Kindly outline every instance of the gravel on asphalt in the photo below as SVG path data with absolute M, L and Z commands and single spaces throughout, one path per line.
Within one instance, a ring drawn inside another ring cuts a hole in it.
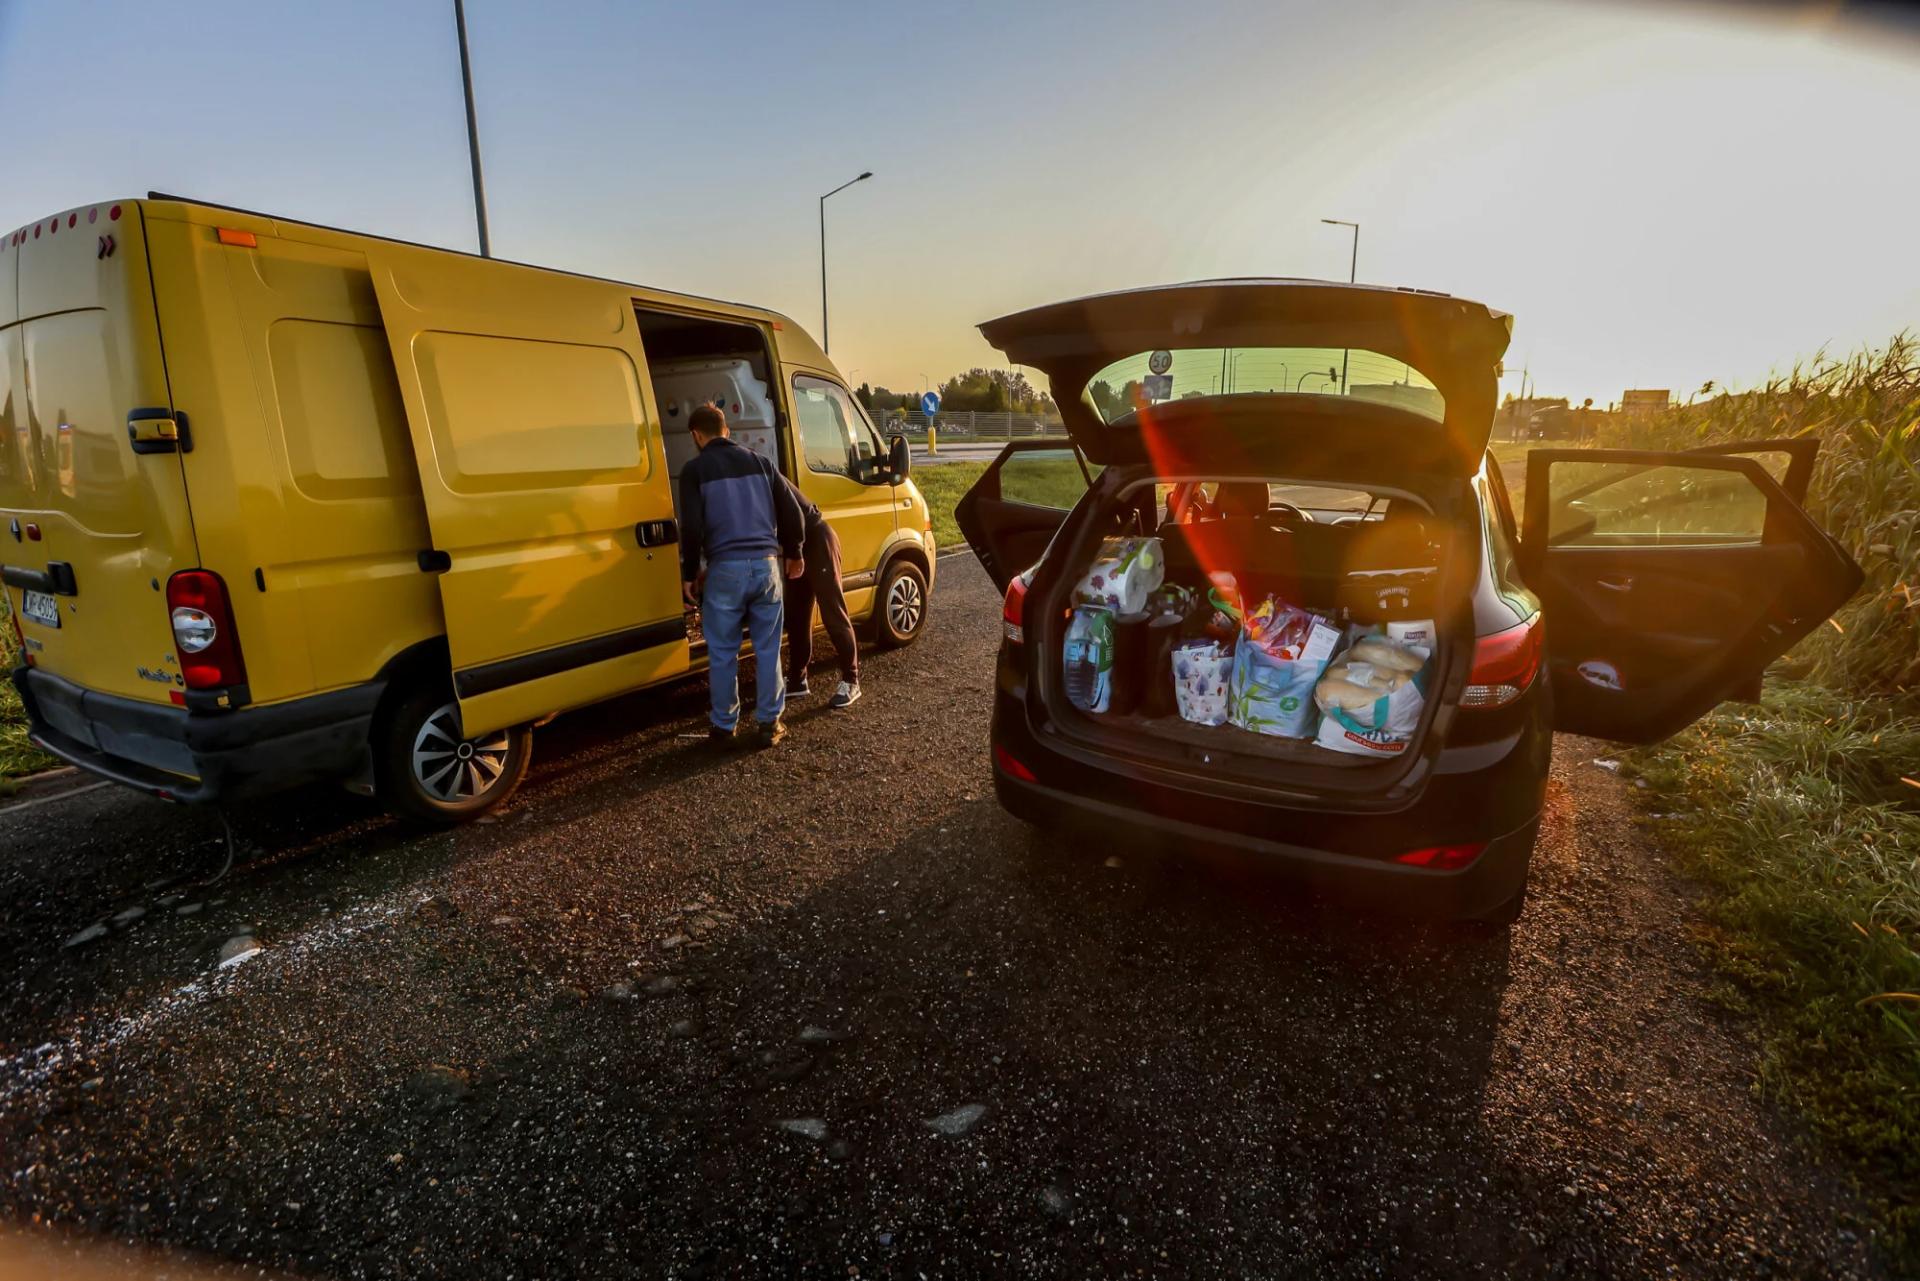
M 697 681 L 570 716 L 538 732 L 533 776 L 506 813 L 454 832 L 410 832 L 344 792 L 312 791 L 235 808 L 241 858 L 222 882 L 201 888 L 223 855 L 218 818 L 105 788 L 0 819 L 0 1196 L 11 1217 L 106 1242 L 155 1244 L 303 1275 L 442 1277 L 699 1275 L 1828 1276 L 1876 1272 L 1854 1200 L 1755 1094 L 1752 1043 L 1717 1006 L 1690 948 L 1688 891 L 1663 865 L 1621 780 L 1589 766 L 1604 747 L 1570 740 L 1558 752 L 1527 916 L 1509 933 L 1420 925 L 1303 898 L 1267 879 L 1197 867 L 1168 852 L 1034 833 L 996 807 L 985 756 L 998 597 L 969 558 L 944 560 L 929 632 L 916 647 L 863 662 L 864 701 L 842 714 L 817 698 L 790 711 L 792 736 L 769 753 L 715 757 L 697 741 L 705 688 Z

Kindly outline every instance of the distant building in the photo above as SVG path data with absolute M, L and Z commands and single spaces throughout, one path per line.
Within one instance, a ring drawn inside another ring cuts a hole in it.
M 1663 389 L 1657 390 L 1625 390 L 1620 403 L 1620 412 L 1624 415 L 1631 416 L 1652 415 L 1664 412 L 1668 409 L 1671 401 L 1671 391 Z

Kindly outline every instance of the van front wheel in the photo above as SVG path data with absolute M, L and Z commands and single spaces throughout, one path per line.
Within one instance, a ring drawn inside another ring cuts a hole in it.
M 443 691 L 422 691 L 405 697 L 386 718 L 376 749 L 377 788 L 384 804 L 398 816 L 439 824 L 450 824 L 472 819 L 504 802 L 523 780 L 531 758 L 531 729 L 523 726 L 465 738 L 458 707 Z
M 903 557 L 890 562 L 880 582 L 875 605 L 875 637 L 882 646 L 896 648 L 911 644 L 925 627 L 928 602 L 927 578 L 918 566 Z

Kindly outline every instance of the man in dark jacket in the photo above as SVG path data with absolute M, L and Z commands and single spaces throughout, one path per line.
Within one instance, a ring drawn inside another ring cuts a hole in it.
M 732 745 L 740 713 L 737 667 L 743 624 L 752 639 L 757 666 L 756 718 L 759 746 L 773 746 L 786 735 L 781 718 L 786 697 L 779 653 L 783 622 L 782 559 L 786 578 L 798 578 L 803 571 L 804 524 L 793 494 L 771 462 L 731 441 L 723 412 L 711 403 L 694 408 L 687 423 L 698 452 L 679 475 L 683 598 L 700 609 L 708 650 L 711 697 L 711 741 L 720 746 Z
M 811 693 L 808 673 L 812 652 L 812 610 L 817 600 L 822 622 L 837 653 L 841 680 L 828 705 L 834 709 L 846 708 L 861 697 L 857 641 L 841 584 L 841 548 L 836 534 L 816 506 L 787 479 L 782 478 L 802 512 L 805 527 L 804 574 L 786 584 L 785 616 L 788 651 L 788 697 L 806 697 Z

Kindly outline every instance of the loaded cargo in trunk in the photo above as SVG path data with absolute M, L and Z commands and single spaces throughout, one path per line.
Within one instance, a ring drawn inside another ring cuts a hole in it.
M 1306 785 L 1323 778 L 1343 789 L 1387 784 L 1421 754 L 1453 655 L 1472 650 L 1452 642 L 1465 593 L 1448 521 L 1412 492 L 1357 489 L 1242 477 L 1222 481 L 1141 477 L 1123 488 L 1090 523 L 1098 531 L 1052 582 L 1049 602 L 1062 624 L 1046 650 L 1048 711 L 1065 732 L 1131 756 L 1199 766 L 1225 777 Z

